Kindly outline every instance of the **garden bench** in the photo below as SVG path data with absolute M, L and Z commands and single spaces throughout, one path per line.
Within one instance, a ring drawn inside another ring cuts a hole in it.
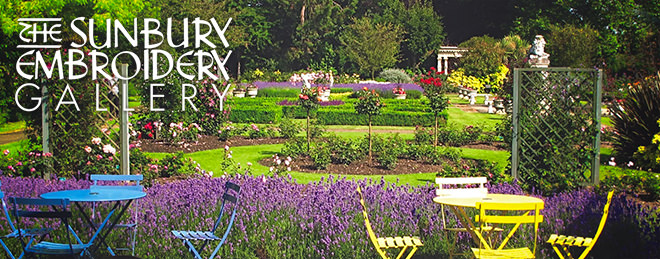
M 470 105 L 474 105 L 476 102 L 476 97 L 481 97 L 481 96 L 485 97 L 484 105 L 488 105 L 490 101 L 489 100 L 490 94 L 485 94 L 469 93 L 469 99 Z

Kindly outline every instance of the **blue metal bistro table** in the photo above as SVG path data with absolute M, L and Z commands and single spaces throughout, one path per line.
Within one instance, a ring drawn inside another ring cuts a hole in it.
M 86 214 L 80 203 L 85 202 L 114 202 L 111 211 L 120 208 L 120 210 L 115 215 L 109 226 L 105 230 L 100 233 L 98 242 L 91 247 L 90 253 L 94 254 L 101 244 L 109 248 L 110 253 L 114 254 L 109 246 L 105 242 L 105 240 L 108 235 L 117 224 L 120 219 L 133 200 L 142 198 L 146 196 L 146 193 L 142 191 L 132 190 L 98 189 L 93 191 L 89 189 L 81 189 L 77 190 L 69 190 L 46 193 L 43 194 L 39 197 L 46 199 L 68 199 L 75 204 L 78 209 L 80 210 L 83 217 L 92 229 L 92 231 L 96 231 L 97 229 L 96 225 L 92 222 L 90 216 Z M 123 206 L 121 206 L 123 201 Z

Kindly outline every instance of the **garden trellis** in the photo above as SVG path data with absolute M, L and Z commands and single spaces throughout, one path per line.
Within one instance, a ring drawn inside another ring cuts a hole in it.
M 83 146 L 90 141 L 91 137 L 100 137 L 102 142 L 110 145 L 116 150 L 122 151 L 112 156 L 120 161 L 118 171 L 122 174 L 130 174 L 129 147 L 128 111 L 122 107 L 128 107 L 128 98 L 121 95 L 128 92 L 128 80 L 122 80 L 117 81 L 101 80 L 90 83 L 86 81 L 81 86 L 74 83 L 72 93 L 76 97 L 93 94 L 93 97 L 79 98 L 75 105 L 62 102 L 61 98 L 66 99 L 70 97 L 61 87 L 54 87 L 52 93 L 46 87 L 42 87 L 42 147 L 44 153 L 51 152 L 55 154 L 71 147 L 71 145 Z M 122 64 L 119 71 L 123 75 L 127 75 L 128 65 Z M 56 161 L 56 163 L 71 163 L 75 161 Z M 53 106 L 59 101 L 63 105 Z M 108 111 L 95 111 L 100 108 Z
M 513 121 L 512 158 L 511 157 L 512 176 L 524 184 L 545 192 L 554 192 L 576 188 L 583 184 L 597 184 L 600 159 L 601 93 L 603 77 L 602 70 L 590 69 L 555 68 L 526 68 L 514 70 Z

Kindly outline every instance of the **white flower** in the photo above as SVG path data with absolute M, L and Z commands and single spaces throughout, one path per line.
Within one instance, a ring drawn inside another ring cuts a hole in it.
M 232 156 L 231 154 L 227 154 L 227 158 L 230 158 L 231 160 Z
M 287 171 L 291 171 L 291 167 L 287 167 Z
M 611 166 L 616 166 L 616 162 L 614 160 L 616 159 L 613 157 L 611 157 L 610 161 L 607 163 Z
M 281 163 L 281 160 L 277 160 L 276 163 L 278 165 L 282 164 Z
M 247 162 L 247 166 L 252 166 L 252 163 L 251 162 Z
M 289 166 L 290 162 L 289 160 L 285 160 L 285 165 Z
M 116 153 L 116 149 L 109 144 L 103 146 L 103 152 L 105 153 L 109 153 L 114 155 Z
M 627 164 L 628 167 L 633 167 L 634 165 L 635 164 L 631 161 L 630 160 Z
M 275 168 L 271 166 L 269 169 L 269 170 L 271 173 L 274 169 Z
M 97 145 L 101 143 L 101 138 L 95 137 L 96 138 L 92 138 L 91 142 L 93 142 L 91 143 Z

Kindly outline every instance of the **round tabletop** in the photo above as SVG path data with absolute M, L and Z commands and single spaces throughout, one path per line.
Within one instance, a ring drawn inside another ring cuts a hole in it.
M 503 194 L 488 194 L 484 197 L 467 197 L 437 196 L 432 200 L 436 203 L 453 206 L 463 207 L 467 207 L 476 208 L 477 202 L 486 202 L 509 203 L 513 204 L 518 203 L 539 203 L 544 204 L 543 200 L 535 197 L 521 195 Z
M 91 193 L 89 189 L 81 189 L 79 190 L 70 190 L 51 192 L 40 195 L 41 198 L 48 199 L 68 199 L 73 202 L 97 202 L 120 201 L 138 199 L 146 196 L 146 193 L 142 191 L 132 190 L 122 190 L 106 189 L 100 190 L 95 193 Z

